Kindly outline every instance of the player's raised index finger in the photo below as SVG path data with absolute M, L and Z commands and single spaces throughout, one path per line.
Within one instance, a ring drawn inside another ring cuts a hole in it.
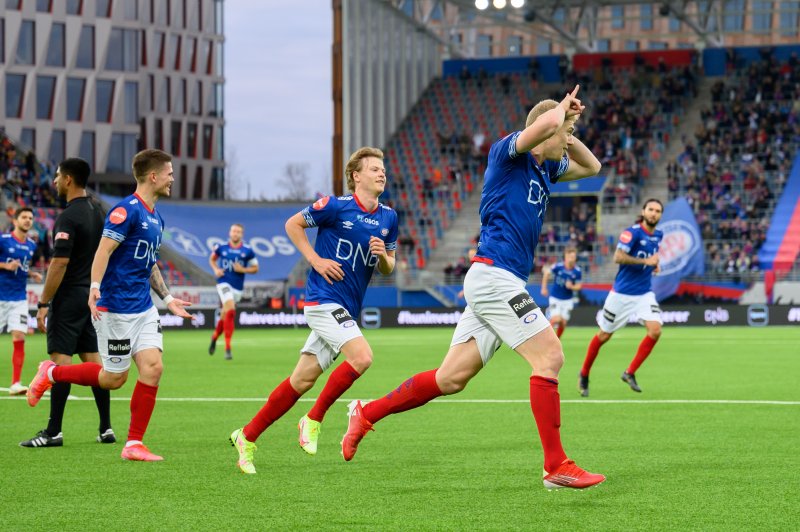
M 580 86 L 578 83 L 573 90 L 570 95 L 571 96 L 574 98 L 577 94 L 580 88 Z

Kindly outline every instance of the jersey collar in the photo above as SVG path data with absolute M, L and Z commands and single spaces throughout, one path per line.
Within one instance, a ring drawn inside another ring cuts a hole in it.
M 21 244 L 27 243 L 27 237 L 23 237 L 22 239 L 17 238 L 16 233 L 15 235 L 14 231 L 11 231 L 10 233 L 12 237 L 13 237 L 15 241 Z
M 638 223 L 639 227 L 647 234 L 652 236 L 653 235 L 654 235 L 655 230 L 654 228 L 653 232 L 648 231 L 643 223 Z
M 147 211 L 152 214 L 154 213 L 154 208 L 152 209 L 148 206 L 146 202 L 136 193 L 132 194 L 137 198 Z
M 233 245 L 229 239 L 228 244 L 231 249 L 238 249 L 242 247 L 243 243 L 243 241 L 239 241 L 241 242 L 237 245 Z
M 362 204 L 358 197 L 354 194 L 353 193 L 353 197 L 355 201 L 362 211 L 363 211 L 369 214 L 374 214 L 378 209 L 380 205 L 380 203 L 378 203 L 373 211 L 368 211 L 366 207 Z

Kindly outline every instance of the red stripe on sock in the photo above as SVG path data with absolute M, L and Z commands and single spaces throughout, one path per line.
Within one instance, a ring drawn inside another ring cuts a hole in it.
M 53 380 L 56 382 L 63 382 L 87 386 L 92 386 L 99 387 L 99 376 L 102 366 L 96 363 L 87 362 L 81 364 L 57 366 L 54 367 L 52 373 Z
M 331 373 L 326 384 L 312 408 L 308 414 L 309 418 L 318 422 L 322 422 L 326 413 L 332 404 L 347 391 L 360 376 L 360 375 L 346 360 Z
M 597 357 L 602 344 L 596 334 L 592 339 L 588 347 L 586 357 L 582 368 L 580 374 L 585 377 L 588 377 L 592 366 L 594 362 Z
M 127 441 L 142 441 L 154 409 L 158 390 L 158 386 L 151 386 L 137 380 L 131 399 L 130 406 L 131 417 Z
M 438 369 L 433 369 L 413 376 L 383 398 L 370 402 L 363 407 L 364 417 L 373 424 L 389 415 L 406 411 L 423 405 L 435 398 L 444 395 L 436 383 L 435 375 Z
M 533 375 L 530 379 L 530 403 L 540 437 L 544 453 L 544 469 L 549 472 L 554 470 L 567 458 L 562 446 L 560 435 L 560 400 L 557 381 Z
M 236 310 L 232 309 L 227 311 L 224 317 L 224 331 L 226 351 L 231 349 L 231 339 L 233 335 L 235 327 L 235 311 Z
M 631 374 L 635 374 L 635 373 L 650 354 L 658 340 L 645 335 L 645 337 L 641 342 L 634 358 L 627 369 L 627 373 Z
M 12 384 L 20 382 L 22 369 L 24 362 L 25 353 L 24 352 L 24 340 L 13 340 L 12 369 Z
M 243 431 L 246 439 L 251 442 L 255 442 L 258 437 L 273 423 L 287 412 L 297 401 L 301 395 L 291 386 L 289 377 L 273 390 L 266 403 L 259 411 L 253 419 L 244 427 Z

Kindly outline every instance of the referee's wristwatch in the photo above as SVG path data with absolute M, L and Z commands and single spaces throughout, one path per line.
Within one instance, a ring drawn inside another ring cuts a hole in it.
M 37 306 L 39 308 L 37 309 L 48 308 L 48 309 L 51 307 L 51 303 L 45 303 L 39 302 Z

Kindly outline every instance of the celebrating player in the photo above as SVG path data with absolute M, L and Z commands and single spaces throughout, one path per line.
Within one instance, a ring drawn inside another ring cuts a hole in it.
M 589 373 L 601 347 L 611 338 L 614 332 L 626 325 L 631 317 L 636 318 L 646 326 L 646 335 L 640 344 L 636 354 L 628 367 L 622 374 L 621 378 L 635 392 L 642 392 L 635 378 L 635 373 L 651 352 L 660 337 L 662 321 L 659 307 L 651 287 L 652 276 L 660 271 L 658 250 L 663 234 L 656 227 L 663 213 L 663 204 L 657 199 L 648 199 L 644 205 L 638 222 L 621 233 L 613 259 L 620 267 L 611 291 L 607 297 L 598 321 L 600 331 L 591 339 L 583 366 L 580 372 L 578 386 L 581 395 L 585 397 L 589 395 Z
M 56 364 L 71 365 L 73 354 L 78 353 L 82 361 L 100 363 L 96 331 L 93 326 L 87 302 L 91 277 L 91 262 L 101 239 L 103 228 L 103 215 L 101 209 L 87 196 L 86 187 L 91 171 L 89 164 L 80 158 L 70 158 L 61 162 L 56 171 L 54 182 L 57 194 L 67 200 L 67 206 L 54 223 L 54 256 L 49 265 L 46 279 L 38 305 L 37 324 L 40 331 L 47 333 L 47 350 L 51 360 Z M 47 427 L 32 438 L 19 444 L 24 447 L 34 448 L 63 446 L 62 422 L 65 408 L 72 384 L 64 382 L 52 385 L 50 401 L 50 414 Z M 95 385 L 92 389 L 100 419 L 98 443 L 116 443 L 116 438 L 110 424 L 110 392 Z
M 0 237 L 0 327 L 6 328 L 11 334 L 13 347 L 12 360 L 12 378 L 9 390 L 9 395 L 23 395 L 29 390 L 20 381 L 25 354 L 24 347 L 25 338 L 28 328 L 28 307 L 26 286 L 29 275 L 36 283 L 42 280 L 41 274 L 30 271 L 31 261 L 37 247 L 36 243 L 27 236 L 33 225 L 34 218 L 32 208 L 20 207 L 14 214 L 14 230 Z
M 186 318 L 191 318 L 184 308 L 190 303 L 172 297 L 156 264 L 165 221 L 155 209 L 158 198 L 169 196 L 174 179 L 171 155 L 159 150 L 149 149 L 137 153 L 133 159 L 133 173 L 137 183 L 136 192 L 115 205 L 106 218 L 103 234 L 92 264 L 88 304 L 97 334 L 102 366 L 89 362 L 76 365 L 57 365 L 49 360 L 41 363 L 28 391 L 28 403 L 34 407 L 53 382 L 65 382 L 108 389 L 118 389 L 126 382 L 132 359 L 136 364 L 139 374 L 130 402 L 131 419 L 126 444 L 121 453 L 122 459 L 140 461 L 159 461 L 163 458 L 150 452 L 142 441 L 153 411 L 162 371 L 162 336 L 160 320 L 150 294 L 151 288 L 164 302 L 173 314 Z
M 212 336 L 208 354 L 214 354 L 218 337 L 224 330 L 225 344 L 225 360 L 232 360 L 231 341 L 235 326 L 235 304 L 241 300 L 245 274 L 256 274 L 259 268 L 258 261 L 252 248 L 248 245 L 243 243 L 244 228 L 242 224 L 236 223 L 230 226 L 229 235 L 229 242 L 217 245 L 209 257 L 209 263 L 217 280 L 217 290 L 222 303 L 222 313 Z
M 394 270 L 398 228 L 397 213 L 377 200 L 387 184 L 382 151 L 365 146 L 351 155 L 345 170 L 348 189 L 354 193 L 349 196 L 323 198 L 291 217 L 285 224 L 287 234 L 312 267 L 307 280 L 304 313 L 311 330 L 293 373 L 273 390 L 267 402 L 250 422 L 241 429 L 235 429 L 229 438 L 239 453 L 238 467 L 245 473 L 254 475 L 253 455 L 256 440 L 269 426 L 286 413 L 332 364 L 341 351 L 346 358 L 332 373 L 312 408 L 299 422 L 299 444 L 304 451 L 312 455 L 316 454 L 321 424 L 328 409 L 372 364 L 372 351 L 356 323 L 367 286 L 375 269 L 386 276 Z M 312 226 L 319 229 L 313 249 L 305 231 Z
M 545 270 L 543 276 L 541 290 L 542 295 L 549 298 L 548 312 L 551 324 L 560 339 L 570 318 L 571 312 L 574 307 L 573 297 L 575 292 L 581 289 L 582 270 L 577 264 L 577 249 L 570 246 L 564 249 L 564 260 Z M 547 289 L 550 278 L 554 278 L 552 293 Z
M 605 481 L 605 476 L 587 472 L 568 459 L 562 447 L 560 435 L 560 403 L 557 377 L 564 359 L 560 341 L 525 287 L 534 263 L 534 255 L 549 199 L 550 185 L 559 180 L 573 180 L 596 175 L 601 163 L 573 134 L 575 123 L 584 108 L 577 96 L 578 86 L 559 103 L 553 100 L 540 101 L 529 113 L 524 129 L 500 139 L 490 148 L 480 207 L 481 229 L 477 253 L 464 281 L 465 298 L 468 304 L 455 330 L 450 348 L 439 368 L 415 375 L 386 396 L 363 406 L 358 401 L 352 402 L 348 429 L 341 443 L 344 460 L 354 458 L 359 443 L 376 422 L 388 415 L 418 407 L 439 396 L 457 393 L 487 364 L 502 343 L 506 343 L 524 358 L 533 369 L 530 379 L 530 403 L 544 451 L 544 485 L 548 488 L 585 488 Z

